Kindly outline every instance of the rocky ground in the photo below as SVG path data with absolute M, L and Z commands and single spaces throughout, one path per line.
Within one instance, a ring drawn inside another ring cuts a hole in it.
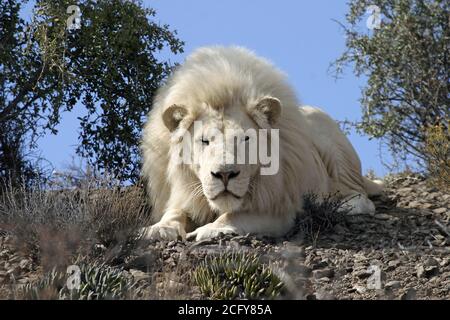
M 427 184 L 424 179 L 416 175 L 401 175 L 388 178 L 385 194 L 373 200 L 377 208 L 375 216 L 364 215 L 347 217 L 330 231 L 306 237 L 299 234 L 288 239 L 257 238 L 250 236 L 226 236 L 197 243 L 176 241 L 167 243 L 155 242 L 139 248 L 116 264 L 129 276 L 146 288 L 147 293 L 139 296 L 145 298 L 176 298 L 199 299 L 204 298 L 197 287 L 190 282 L 189 275 L 194 265 L 209 255 L 228 250 L 256 252 L 261 254 L 261 260 L 269 265 L 287 286 L 283 298 L 305 299 L 450 299 L 450 195 Z M 0 234 L 0 297 L 14 298 L 14 288 L 35 280 L 42 274 L 41 268 L 35 265 L 33 257 L 22 254 L 14 243 L 12 234 Z M 105 249 L 99 246 L 100 251 Z

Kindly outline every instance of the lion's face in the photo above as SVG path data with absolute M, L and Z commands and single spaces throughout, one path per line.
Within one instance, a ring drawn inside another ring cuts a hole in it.
M 220 109 L 216 109 L 206 106 L 202 108 L 202 112 L 192 117 L 184 106 L 174 105 L 167 109 L 163 116 L 166 126 L 173 132 L 178 132 L 176 140 L 177 146 L 182 148 L 173 153 L 177 157 L 181 155 L 183 165 L 188 168 L 198 179 L 199 185 L 192 184 L 193 194 L 198 195 L 200 191 L 208 202 L 212 209 L 220 214 L 236 211 L 241 208 L 246 196 L 252 192 L 252 182 L 256 181 L 255 177 L 260 174 L 262 150 L 268 151 L 270 138 L 261 134 L 260 128 L 268 128 L 274 123 L 280 112 L 280 104 L 278 99 L 268 97 L 250 106 L 236 106 Z M 181 127 L 185 130 L 175 130 Z M 185 159 L 189 159 L 188 164 Z
M 226 212 L 232 212 L 240 208 L 244 198 L 249 191 L 252 178 L 259 173 L 259 166 L 258 161 L 251 161 L 249 154 L 258 152 L 251 146 L 257 146 L 258 136 L 251 133 L 257 133 L 257 126 L 246 113 L 235 111 L 231 114 L 220 114 L 212 109 L 202 115 L 190 128 L 193 144 L 193 162 L 190 167 L 201 183 L 203 193 L 212 208 L 221 213 Z

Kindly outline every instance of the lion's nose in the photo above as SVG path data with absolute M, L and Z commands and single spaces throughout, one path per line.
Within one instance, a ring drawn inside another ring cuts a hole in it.
M 227 187 L 229 180 L 230 180 L 236 177 L 240 174 L 240 171 L 229 171 L 225 172 L 219 171 L 221 172 L 211 172 L 212 176 L 218 179 L 221 179 L 226 187 Z

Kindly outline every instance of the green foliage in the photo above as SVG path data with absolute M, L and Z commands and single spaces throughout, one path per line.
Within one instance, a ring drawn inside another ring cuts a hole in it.
M 122 270 L 98 263 L 88 264 L 85 263 L 80 265 L 80 284 L 78 289 L 69 289 L 67 283 L 71 280 L 69 276 L 55 270 L 54 269 L 36 282 L 27 284 L 23 289 L 22 296 L 25 299 L 50 299 L 73 300 L 105 300 L 130 298 L 131 290 L 136 287 L 136 283 L 132 280 L 124 275 Z
M 283 283 L 273 272 L 270 268 L 260 263 L 258 255 L 246 253 L 225 253 L 218 256 L 208 257 L 194 272 L 194 281 L 200 288 L 203 295 L 211 299 L 273 299 L 278 297 L 281 293 L 284 287 Z
M 152 100 L 156 90 L 172 70 L 170 63 L 159 58 L 162 51 L 176 54 L 182 52 L 183 43 L 176 38 L 176 33 L 167 26 L 154 21 L 155 11 L 144 7 L 140 1 L 118 0 L 79 0 L 76 4 L 81 10 L 81 28 L 77 30 L 67 30 L 67 21 L 71 13 L 66 12 L 67 8 L 75 3 L 68 0 L 36 0 L 32 21 L 25 21 L 19 17 L 19 10 L 26 1 L 9 0 L 0 4 L 0 114 L 0 130 L 15 130 L 8 141 L 0 141 L 0 174 L 6 175 L 15 169 L 6 149 L 13 137 L 22 138 L 18 146 L 35 142 L 38 136 L 48 130 L 56 134 L 58 124 L 64 111 L 71 111 L 79 102 L 85 107 L 85 114 L 79 118 L 81 128 L 77 152 L 88 159 L 97 169 L 112 172 L 123 180 L 138 178 L 139 156 L 139 133 L 145 117 L 152 105 Z
M 81 300 L 94 300 L 117 299 L 122 299 L 127 297 L 127 293 L 136 285 L 124 276 L 122 270 L 101 264 L 84 264 L 80 266 L 81 274 L 81 284 L 79 290 L 66 290 L 64 298 L 67 298 Z
M 363 115 L 361 120 L 353 124 L 356 128 L 372 137 L 381 138 L 385 140 L 396 159 L 404 160 L 412 156 L 419 160 L 427 161 L 426 151 L 424 147 L 426 136 L 422 128 L 429 125 L 442 125 L 447 128 L 450 111 L 448 107 L 448 95 L 450 87 L 449 58 L 450 29 L 449 16 L 450 2 L 443 0 L 350 0 L 349 11 L 346 17 L 346 24 L 342 24 L 346 37 L 346 52 L 335 62 L 336 74 L 340 74 L 348 63 L 354 66 L 355 75 L 368 77 L 367 84 L 363 91 L 361 100 Z M 380 8 L 382 22 L 379 29 L 370 30 L 366 28 L 366 9 L 373 4 Z

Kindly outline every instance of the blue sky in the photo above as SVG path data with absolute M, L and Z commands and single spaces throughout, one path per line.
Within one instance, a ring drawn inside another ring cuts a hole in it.
M 336 81 L 328 72 L 329 64 L 342 53 L 345 47 L 345 39 L 342 31 L 334 20 L 344 21 L 344 16 L 347 10 L 346 1 L 316 0 L 282 0 L 278 1 L 268 0 L 229 0 L 223 1 L 201 0 L 153 0 L 144 2 L 145 6 L 151 7 L 157 10 L 156 20 L 177 30 L 180 38 L 186 42 L 184 54 L 170 57 L 171 62 L 182 62 L 185 57 L 197 47 L 214 44 L 245 46 L 270 60 L 287 74 L 302 103 L 320 107 L 330 114 L 336 120 L 357 120 L 362 113 L 358 100 L 361 94 L 361 89 L 365 84 L 364 79 L 358 79 L 348 70 L 341 79 Z M 43 156 L 53 163 L 56 168 L 61 168 L 68 164 L 74 153 L 78 135 L 78 123 L 76 117 L 81 115 L 80 110 L 71 114 L 66 114 L 59 127 L 59 135 L 43 137 L 39 144 Z M 379 155 L 379 143 L 351 132 L 350 139 L 361 158 L 364 173 L 371 168 L 380 176 L 388 172 L 382 165 Z

